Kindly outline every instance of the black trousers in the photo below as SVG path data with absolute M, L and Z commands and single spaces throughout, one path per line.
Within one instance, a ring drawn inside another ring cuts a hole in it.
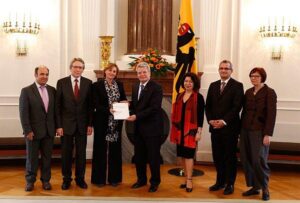
M 75 179 L 76 181 L 80 180 L 84 180 L 85 175 L 86 163 L 86 151 L 87 139 L 87 135 L 80 135 L 80 134 L 77 129 L 73 135 L 65 135 L 61 137 L 62 153 L 62 170 L 63 180 L 66 181 L 72 181 L 72 166 L 74 142 L 75 142 Z
M 97 136 L 95 133 L 94 138 L 93 152 L 92 169 L 91 182 L 94 184 L 106 184 L 106 182 L 111 183 L 118 183 L 122 182 L 122 164 L 121 141 L 121 135 L 117 142 L 108 142 L 105 140 L 105 136 Z
M 236 179 L 237 171 L 237 154 L 236 156 L 237 149 L 238 135 L 230 134 L 212 133 L 211 138 L 212 146 L 213 158 L 217 173 L 216 183 L 221 184 L 225 184 L 234 185 Z
M 267 163 L 269 152 L 269 146 L 263 145 L 263 136 L 262 131 L 251 131 L 243 129 L 242 128 L 240 140 L 240 144 L 241 162 L 242 162 L 245 174 L 246 183 L 248 187 L 253 187 L 257 189 L 264 188 L 262 189 L 268 188 L 270 169 Z
M 39 154 L 40 151 L 41 157 L 41 178 L 40 178 L 42 182 L 49 182 L 51 177 L 51 161 L 53 146 L 54 138 L 52 137 L 47 136 L 41 139 L 35 139 L 31 141 L 27 139 L 26 140 L 26 172 L 25 176 L 26 182 L 30 183 L 34 183 L 36 180 L 37 172 L 38 168 Z
M 142 183 L 147 183 L 147 162 L 149 163 L 151 175 L 150 182 L 151 185 L 155 185 L 157 186 L 159 185 L 161 181 L 160 172 L 160 154 L 161 140 L 160 136 L 143 137 L 141 134 L 135 134 L 134 150 L 137 178 L 138 178 L 137 182 Z

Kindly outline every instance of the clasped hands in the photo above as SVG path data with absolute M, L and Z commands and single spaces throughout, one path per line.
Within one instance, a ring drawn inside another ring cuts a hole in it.
M 221 119 L 217 119 L 219 120 L 210 120 L 209 123 L 214 129 L 220 129 L 224 127 L 225 125 L 224 121 Z

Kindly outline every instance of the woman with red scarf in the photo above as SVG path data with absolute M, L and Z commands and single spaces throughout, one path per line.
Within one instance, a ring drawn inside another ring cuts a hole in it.
M 186 177 L 186 182 L 180 185 L 180 188 L 185 188 L 187 192 L 192 192 L 193 188 L 192 181 L 192 176 L 194 161 L 195 150 L 197 145 L 197 141 L 201 140 L 201 133 L 203 124 L 204 114 L 204 109 L 205 105 L 203 97 L 199 92 L 200 84 L 199 80 L 196 74 L 190 72 L 185 74 L 181 83 L 181 86 L 185 91 L 179 94 L 178 95 L 176 101 L 173 106 L 172 113 L 172 121 L 171 138 L 171 142 L 177 144 L 177 157 L 182 158 L 182 165 L 184 169 Z

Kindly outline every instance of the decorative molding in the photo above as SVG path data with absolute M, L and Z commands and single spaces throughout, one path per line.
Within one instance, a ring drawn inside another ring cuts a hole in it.
M 281 107 L 277 107 L 277 110 L 284 111 L 300 111 L 300 108 L 295 108 Z
M 19 106 L 19 103 L 0 103 L 0 106 Z

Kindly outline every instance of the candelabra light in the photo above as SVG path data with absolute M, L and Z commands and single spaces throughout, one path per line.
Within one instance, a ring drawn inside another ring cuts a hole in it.
M 109 59 L 111 54 L 111 45 L 113 36 L 99 36 L 101 45 L 101 68 L 103 69 L 110 63 Z
M 270 41 L 272 45 L 272 56 L 271 58 L 275 60 L 280 60 L 281 58 L 281 54 L 286 41 L 288 40 L 296 37 L 298 31 L 296 26 L 291 24 L 287 25 L 283 22 L 285 22 L 283 17 L 281 25 L 280 23 L 279 25 L 275 19 L 273 24 L 268 23 L 268 25 L 264 25 L 260 26 L 259 31 L 261 37 Z
M 3 24 L 3 29 L 5 33 L 14 33 L 29 34 L 33 34 L 37 35 L 39 33 L 40 29 L 40 24 L 36 22 L 24 22 L 26 21 L 21 22 L 16 20 L 15 22 L 7 21 L 6 20 Z
M 16 40 L 17 45 L 17 49 L 16 52 L 18 56 L 26 56 L 28 48 L 27 49 L 26 35 L 38 35 L 40 31 L 40 24 L 37 20 L 33 21 L 32 22 L 31 17 L 27 17 L 26 19 L 25 13 L 23 19 L 19 19 L 17 13 L 15 19 L 11 19 L 11 17 L 3 22 L 3 31 L 8 34 L 17 34 Z

